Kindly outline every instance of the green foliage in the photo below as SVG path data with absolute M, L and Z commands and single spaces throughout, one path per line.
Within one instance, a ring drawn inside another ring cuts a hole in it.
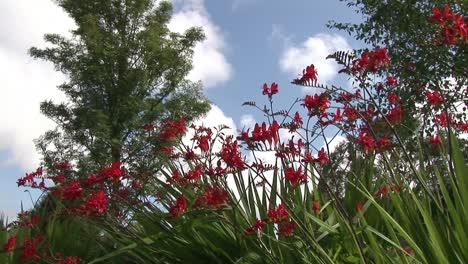
M 374 179 L 373 159 L 352 159 L 350 167 L 346 174 L 347 186 L 343 197 L 339 197 L 327 191 L 312 192 L 308 187 L 294 188 L 281 179 L 284 171 L 278 167 L 266 186 L 257 186 L 253 178 L 268 177 L 260 173 L 253 173 L 248 176 L 241 173 L 231 175 L 236 183 L 236 188 L 232 190 L 230 206 L 216 210 L 192 210 L 177 218 L 171 218 L 165 209 L 141 212 L 127 229 L 113 233 L 114 238 L 120 245 L 118 249 L 90 263 L 140 263 L 144 262 L 167 263 L 195 262 L 200 263 L 303 263 L 466 263 L 468 259 L 466 238 L 468 231 L 466 174 L 468 170 L 458 146 L 458 140 L 451 136 L 454 171 L 450 169 L 452 163 L 446 159 L 438 165 L 431 165 L 433 171 L 417 171 L 420 185 L 427 185 L 436 180 L 436 188 L 414 188 L 406 175 L 398 173 L 393 166 L 388 167 L 379 180 Z M 249 234 L 243 231 L 258 218 L 265 218 L 267 210 L 279 200 L 287 205 L 296 226 L 293 237 L 278 236 L 270 224 L 261 233 Z M 319 201 L 322 206 L 320 212 L 313 212 L 311 206 L 313 200 Z M 390 171 L 394 173 L 393 178 L 400 182 L 399 189 L 392 189 Z M 388 187 L 388 195 L 375 195 L 384 184 Z M 168 183 L 163 189 L 176 193 L 182 191 Z M 356 206 L 359 201 L 363 203 L 363 212 L 356 211 Z M 194 197 L 189 193 L 183 193 L 188 197 Z M 441 177 L 441 171 L 448 179 Z

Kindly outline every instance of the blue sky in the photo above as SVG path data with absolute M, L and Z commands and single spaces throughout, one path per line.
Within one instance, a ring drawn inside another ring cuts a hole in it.
M 261 116 L 251 108 L 240 106 L 245 101 L 265 102 L 261 94 L 261 87 L 264 82 L 275 82 L 279 84 L 280 94 L 274 99 L 277 106 L 287 107 L 296 98 L 315 91 L 291 85 L 290 81 L 298 76 L 301 69 L 312 63 L 318 66 L 319 81 L 347 86 L 347 81 L 336 77 L 337 66 L 331 61 L 325 62 L 326 55 L 336 50 L 359 48 L 362 44 L 350 38 L 343 32 L 331 31 L 324 26 L 331 19 L 348 22 L 358 21 L 359 17 L 343 3 L 337 0 L 293 0 L 287 1 L 270 0 L 172 0 L 176 8 L 170 26 L 173 31 L 181 31 L 191 26 L 203 26 L 208 40 L 195 47 L 194 68 L 189 77 L 203 82 L 205 94 L 214 105 L 212 111 L 203 122 L 207 124 L 224 123 L 238 129 L 263 121 Z M 42 37 L 43 33 L 58 33 L 67 35 L 74 23 L 50 0 L 0 0 L 0 78 L 1 88 L 0 109 L 0 175 L 2 182 L 0 186 L 0 210 L 11 218 L 19 211 L 21 200 L 26 208 L 32 206 L 29 194 L 16 187 L 16 179 L 37 167 L 39 160 L 32 141 L 54 124 L 39 114 L 39 103 L 47 98 L 62 102 L 66 98 L 54 87 L 64 81 L 64 76 L 54 71 L 50 63 L 32 60 L 25 53 L 30 46 L 45 46 Z

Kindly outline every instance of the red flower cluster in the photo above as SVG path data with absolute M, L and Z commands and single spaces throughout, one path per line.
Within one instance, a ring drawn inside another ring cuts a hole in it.
M 440 93 L 437 91 L 431 92 L 433 91 L 428 90 L 427 92 L 426 90 L 426 96 L 429 103 L 431 105 L 435 107 L 442 105 L 444 101 Z
M 321 207 L 318 201 L 313 201 L 312 204 L 312 210 L 317 213 L 320 212 L 321 208 Z
M 57 190 L 61 191 L 63 199 L 66 200 L 71 200 L 76 198 L 80 196 L 82 192 L 82 188 L 80 182 L 73 180 L 72 180 L 61 188 Z
M 441 29 L 441 36 L 446 44 L 454 44 L 454 45 L 458 43 L 457 38 L 460 38 L 465 43 L 468 39 L 468 23 L 465 23 L 464 19 L 464 15 L 460 13 L 454 14 L 451 11 L 449 6 L 445 5 L 442 12 L 438 7 L 433 8 L 433 12 L 432 16 L 428 17 L 429 21 L 438 23 Z
M 54 166 L 56 169 L 61 170 L 67 170 L 71 168 L 71 166 L 69 162 L 70 161 L 64 160 L 66 161 L 56 163 Z
M 434 117 L 434 121 L 438 124 L 444 127 L 447 127 L 450 121 L 451 124 L 455 122 L 454 121 L 450 116 L 448 117 L 446 113 L 447 112 L 441 112 L 440 114 L 436 114 Z
M 104 191 L 99 191 L 92 194 L 88 197 L 86 201 L 86 206 L 83 208 L 79 208 L 89 214 L 100 214 L 104 213 L 107 209 L 108 199 Z
M 23 244 L 22 252 L 20 256 L 20 260 L 23 261 L 29 261 L 41 259 L 38 253 L 37 247 L 39 243 L 43 238 L 40 236 L 36 236 L 32 238 L 25 238 Z
M 209 149 L 209 145 L 212 138 L 213 133 L 211 129 L 203 126 L 196 127 L 195 125 L 191 125 L 190 127 L 194 129 L 195 133 L 192 139 L 191 140 L 197 143 L 199 149 L 203 152 L 207 152 Z
M 27 172 L 25 176 L 17 180 L 18 187 L 23 186 L 37 187 L 38 186 L 36 180 L 35 182 L 35 178 L 41 178 L 42 182 L 43 181 L 43 177 L 42 179 L 43 173 L 43 169 L 42 167 L 38 167 L 35 172 L 28 173 Z
M 403 110 L 401 106 L 396 107 L 391 109 L 390 110 L 386 117 L 388 117 L 387 118 L 391 124 L 399 124 L 402 122 L 403 114 Z
M 386 80 L 386 84 L 390 86 L 394 86 L 398 85 L 398 81 L 393 77 L 392 76 L 388 76 Z
M 387 96 L 388 99 L 390 104 L 394 105 L 397 104 L 399 98 L 398 97 L 395 93 L 389 93 Z
M 11 236 L 6 243 L 7 244 L 4 244 L 2 248 L 3 252 L 9 252 L 13 250 L 15 248 L 16 244 L 16 236 Z
M 325 165 L 328 161 L 328 158 L 326 153 L 324 149 L 325 148 L 321 148 L 321 149 L 318 153 L 318 157 L 315 161 L 323 165 L 324 163 Z
M 302 167 L 300 167 L 296 170 L 292 167 L 290 167 L 286 169 L 284 173 L 285 174 L 285 178 L 290 182 L 293 187 L 297 187 L 299 184 L 308 182 L 307 181 L 307 177 L 306 175 L 302 173 Z
M 122 166 L 120 161 L 115 161 L 108 167 L 104 166 L 101 170 L 98 175 L 99 178 L 104 178 L 108 177 L 114 179 L 118 179 L 125 175 L 125 168 Z
M 143 127 L 143 129 L 149 132 L 154 130 L 155 127 L 153 123 L 147 123 L 149 124 L 144 124 Z
M 303 121 L 301 116 L 298 111 L 294 115 L 294 117 L 290 123 L 288 125 L 287 123 L 287 128 L 289 128 L 289 132 L 292 133 L 294 132 L 303 125 Z
M 271 89 L 265 82 L 263 86 L 263 90 L 262 94 L 265 95 L 269 95 L 267 96 L 271 99 L 274 94 L 278 93 L 278 83 L 277 85 L 274 81 L 271 85 Z
M 186 173 L 185 178 L 187 180 L 190 182 L 191 181 L 196 181 L 200 179 L 202 174 L 202 166 L 199 164 L 197 164 L 193 170 L 190 170 Z
M 231 143 L 232 137 L 228 137 L 224 140 L 220 154 L 221 158 L 226 164 L 229 168 L 231 168 L 235 170 L 243 170 L 245 167 L 245 163 L 239 150 L 239 148 L 237 140 L 236 140 L 232 142 Z
M 429 140 L 430 144 L 432 144 L 434 146 L 439 146 L 441 143 L 441 137 L 440 139 L 439 135 L 434 135 L 432 136 L 431 136 Z
M 377 48 L 372 51 L 368 52 L 364 52 L 360 58 L 353 61 L 352 72 L 360 72 L 365 71 L 367 70 L 372 72 L 376 72 L 382 67 L 388 64 L 389 62 L 389 57 L 385 48 Z
M 277 234 L 280 235 L 286 236 L 290 236 L 293 234 L 295 227 L 295 222 L 291 220 L 290 221 L 283 223 L 282 222 L 279 226 L 279 230 Z
M 186 129 L 185 126 L 185 120 L 183 117 L 178 121 L 169 119 L 164 122 L 162 126 L 162 130 L 159 135 L 159 138 L 169 141 L 170 141 L 185 134 Z
M 186 211 L 187 205 L 187 201 L 184 196 L 183 194 L 177 198 L 175 203 L 171 206 L 169 210 L 172 217 L 177 217 L 181 215 Z
M 273 222 L 276 223 L 287 221 L 289 218 L 289 213 L 285 206 L 283 204 L 279 204 L 276 208 L 270 208 L 268 212 L 268 219 Z
M 229 199 L 227 191 L 219 187 L 207 187 L 202 195 L 198 197 L 197 198 L 195 203 L 197 207 L 202 206 L 208 206 L 219 207 L 226 203 Z
M 56 263 L 59 264 L 78 264 L 80 261 L 80 259 L 74 256 L 68 256 L 63 259 L 61 259 Z
M 317 70 L 316 70 L 314 65 L 312 63 L 311 65 L 306 67 L 306 69 L 303 69 L 302 77 L 299 79 L 297 79 L 293 80 L 293 83 L 298 84 L 302 84 L 316 85 L 317 83 Z
M 378 190 L 375 194 L 376 197 L 382 198 L 386 197 L 389 193 L 390 189 L 391 190 L 396 193 L 399 193 L 400 191 L 400 189 L 398 185 L 396 184 L 392 184 L 390 185 L 384 185 L 380 186 Z
M 358 119 L 359 115 L 358 116 L 358 111 L 351 107 L 347 104 L 344 107 L 344 114 L 347 119 L 348 122 L 351 122 L 357 119 Z
M 364 209 L 364 205 L 363 205 L 362 201 L 358 201 L 358 202 L 356 206 L 356 210 L 358 213 L 362 213 Z
M 248 130 L 245 132 L 243 131 L 238 139 L 242 140 L 248 143 L 257 142 L 262 142 L 265 144 L 267 141 L 271 147 L 273 143 L 277 144 L 279 138 L 278 135 L 279 125 L 278 123 L 275 119 L 267 129 L 267 125 L 264 121 L 261 126 L 257 123 L 254 128 L 250 137 L 248 134 Z
M 259 232 L 259 231 L 263 230 L 264 226 L 265 226 L 265 222 L 263 220 L 257 219 L 255 223 L 247 228 L 245 229 L 246 233 L 250 234 Z
M 304 98 L 304 103 L 300 104 L 309 110 L 308 111 L 308 115 L 311 116 L 317 116 L 322 117 L 326 116 L 326 112 L 325 111 L 330 107 L 330 103 L 329 96 L 325 93 L 319 94 L 321 95 L 315 94 L 314 96 L 308 95 Z
M 362 145 L 363 149 L 366 154 L 370 151 L 374 150 L 377 146 L 376 142 L 374 140 L 370 134 L 365 132 L 360 132 L 359 134 L 359 138 L 358 142 Z

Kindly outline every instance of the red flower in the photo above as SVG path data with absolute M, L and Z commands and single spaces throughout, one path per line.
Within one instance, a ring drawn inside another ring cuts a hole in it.
M 452 14 L 449 6 L 445 4 L 444 9 L 442 13 L 438 7 L 434 7 L 433 10 L 433 15 L 428 18 L 430 21 L 434 21 L 439 23 L 440 24 L 444 24 L 450 19 L 453 17 L 453 14 Z
M 328 97 L 329 96 L 324 93 L 320 94 L 321 95 L 315 94 L 314 96 L 308 95 L 304 98 L 304 103 L 302 104 L 301 105 L 308 109 L 308 115 L 311 116 L 324 116 L 325 112 L 329 107 L 330 105 L 330 101 Z
M 320 212 L 321 208 L 319 202 L 317 201 L 313 201 L 312 204 L 312 210 L 317 213 Z
M 263 90 L 262 94 L 264 95 L 268 95 L 271 100 L 272 95 L 278 93 L 278 83 L 277 85 L 274 81 L 271 85 L 271 87 L 270 89 L 266 83 L 265 82 L 263 86 Z
M 386 48 L 377 48 L 372 51 L 368 52 L 364 52 L 360 58 L 353 61 L 353 65 L 351 70 L 354 72 L 360 72 L 366 70 L 370 70 L 368 71 L 374 72 L 378 71 L 380 67 L 387 65 L 389 63 L 389 59 Z
M 350 107 L 347 104 L 345 105 L 344 114 L 348 120 L 348 122 L 350 122 L 358 118 L 358 114 L 356 110 L 354 108 Z
M 371 53 L 371 57 L 373 61 L 373 66 L 376 68 L 387 65 L 389 62 L 390 61 L 389 58 L 386 48 L 375 48 Z
M 429 103 L 431 105 L 436 107 L 442 104 L 443 103 L 443 99 L 441 95 L 438 91 L 434 91 L 434 92 L 428 90 L 427 92 L 426 90 L 426 96 Z
M 387 185 L 382 185 L 384 186 L 379 187 L 379 189 L 376 194 L 376 196 L 382 198 L 388 195 L 389 191 Z
M 393 77 L 392 76 L 388 76 L 386 80 L 387 85 L 391 86 L 395 86 L 399 84 L 398 83 L 397 80 Z
M 446 112 L 441 112 L 441 114 L 438 114 L 434 116 L 434 121 L 440 125 L 444 127 L 447 127 L 449 122 L 452 123 L 453 123 L 453 119 L 452 118 L 447 116 Z
M 149 124 L 144 124 L 143 127 L 144 130 L 149 131 L 153 131 L 155 127 L 153 123 L 147 123 Z
M 299 112 L 296 112 L 294 116 L 294 122 L 300 125 L 304 124 L 303 123 L 302 117 L 300 116 Z
M 210 187 L 206 188 L 204 193 L 202 196 L 202 200 L 205 205 L 217 207 L 225 203 L 228 199 L 228 193 L 224 189 L 217 187 Z
M 210 137 L 206 135 L 205 136 L 201 136 L 200 138 L 198 147 L 199 147 L 201 151 L 205 152 L 209 150 L 209 141 Z
M 391 141 L 385 136 L 381 137 L 377 143 L 377 146 L 380 148 L 390 145 Z
M 298 170 L 296 170 L 292 167 L 290 167 L 285 170 L 285 178 L 291 183 L 293 187 L 296 187 L 298 184 L 307 182 L 307 176 L 302 173 L 302 167 L 299 167 Z
M 11 236 L 8 240 L 6 244 L 4 245 L 3 246 L 3 252 L 8 252 L 12 251 L 15 247 L 16 243 L 16 236 Z
M 360 201 L 359 200 L 356 206 L 356 209 L 358 213 L 362 213 L 364 209 L 363 205 L 364 204 Z
M 159 135 L 160 138 L 170 141 L 177 137 L 181 136 L 186 133 L 184 132 L 186 131 L 185 124 L 185 119 L 182 117 L 179 121 L 171 120 L 169 119 L 164 122 L 162 126 L 162 130 Z
M 259 231 L 263 230 L 264 226 L 265 226 L 265 222 L 259 219 L 257 219 L 255 223 L 251 226 L 247 228 L 246 229 L 245 231 L 250 234 L 255 233 Z
M 429 140 L 430 144 L 432 144 L 434 146 L 439 146 L 441 144 L 441 140 L 439 136 L 440 135 L 434 135 L 432 136 L 431 136 Z
M 90 196 L 88 198 L 86 202 L 86 209 L 88 213 L 95 214 L 100 214 L 106 211 L 107 210 L 107 206 L 108 200 L 106 195 L 104 191 L 99 191 L 95 193 L 94 193 Z
M 303 162 L 307 164 L 313 162 L 314 160 L 314 159 L 311 153 L 309 152 L 305 152 L 303 158 L 302 157 L 301 162 Z
M 398 96 L 394 93 L 389 93 L 387 97 L 390 103 L 391 104 L 395 105 L 396 104 L 398 100 Z
M 201 178 L 202 172 L 202 166 L 199 164 L 197 164 L 194 169 L 189 171 L 186 173 L 185 178 L 190 181 L 199 180 Z
M 322 149 L 318 152 L 318 158 L 314 161 L 316 161 L 323 165 L 324 164 L 326 164 L 329 160 L 325 151 L 324 148 L 320 148 Z
M 267 129 L 267 125 L 264 121 L 261 125 L 261 126 L 257 123 L 255 126 L 251 136 L 249 138 L 248 132 L 242 132 L 240 137 L 238 137 L 238 139 L 246 141 L 248 144 L 250 141 L 255 142 L 262 142 L 265 144 L 267 141 L 271 147 L 273 143 L 276 145 L 279 139 L 278 133 L 279 127 L 278 123 L 275 119 Z
M 268 219 L 276 223 L 286 221 L 288 220 L 289 216 L 288 210 L 286 208 L 283 204 L 279 204 L 276 208 L 270 208 L 268 212 Z
M 245 163 L 239 149 L 237 140 L 236 140 L 232 142 L 231 143 L 232 137 L 228 137 L 224 140 L 220 153 L 221 159 L 225 162 L 227 166 L 233 169 L 237 170 L 241 170 L 245 168 Z
M 55 163 L 54 166 L 55 168 L 61 170 L 66 170 L 70 169 L 70 165 L 69 161 L 65 160 L 66 161 Z
M 37 236 L 33 238 L 25 238 L 23 244 L 23 248 L 22 253 L 20 256 L 20 260 L 23 261 L 35 260 L 40 259 L 40 257 L 37 250 L 37 246 L 42 239 L 42 237 L 38 236 Z
M 43 174 L 43 167 L 38 167 L 35 173 L 37 177 L 38 176 L 42 176 Z
M 359 135 L 359 143 L 363 146 L 364 152 L 364 153 L 368 153 L 368 151 L 371 151 L 375 149 L 376 147 L 376 143 L 370 135 L 370 134 L 364 132 L 360 132 Z
M 402 121 L 403 111 L 401 106 L 394 108 L 390 110 L 387 116 L 387 120 L 388 119 L 390 123 L 395 124 L 400 124 Z
M 75 264 L 79 263 L 80 259 L 74 256 L 67 256 L 65 259 L 61 260 L 58 261 L 57 264 Z
M 184 155 L 186 160 L 191 161 L 195 160 L 197 158 L 197 154 L 195 154 L 195 152 L 187 146 L 186 145 L 186 150 L 185 155 Z
M 176 200 L 175 204 L 172 205 L 169 210 L 173 218 L 181 215 L 186 211 L 187 206 L 187 202 L 183 194 L 176 199 Z
M 316 70 L 314 65 L 312 63 L 311 65 L 306 67 L 306 69 L 303 69 L 303 74 L 301 78 L 293 80 L 293 83 L 298 84 L 303 84 L 311 82 L 309 83 L 312 85 L 316 85 L 317 83 L 317 70 Z
M 64 201 L 65 200 L 71 200 L 76 198 L 81 195 L 82 190 L 80 182 L 73 180 L 63 187 L 63 191 L 62 192 Z
M 280 224 L 278 233 L 276 234 L 286 236 L 290 236 L 292 235 L 295 228 L 295 222 L 291 221 L 288 222 Z
M 343 118 L 343 116 L 341 114 L 341 109 L 339 108 L 337 108 L 335 115 L 334 114 L 332 122 L 338 122 L 342 120 Z
M 116 161 L 112 163 L 111 166 L 107 167 L 104 166 L 101 170 L 98 175 L 98 177 L 108 177 L 117 179 L 124 175 L 124 171 L 125 173 L 125 168 L 122 166 L 120 161 Z

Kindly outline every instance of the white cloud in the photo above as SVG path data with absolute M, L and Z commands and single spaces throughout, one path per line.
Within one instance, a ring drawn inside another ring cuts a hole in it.
M 191 27 L 197 26 L 203 28 L 206 38 L 203 42 L 196 45 L 194 50 L 193 63 L 194 67 L 187 78 L 196 81 L 201 80 L 205 88 L 212 88 L 228 80 L 232 77 L 233 71 L 232 67 L 228 62 L 223 52 L 227 49 L 223 34 L 220 28 L 211 21 L 210 17 L 205 8 L 203 0 L 186 0 L 188 1 L 173 0 L 175 5 L 181 5 L 181 10 L 174 14 L 169 24 L 169 29 L 173 31 L 181 33 Z
M 0 149 L 8 152 L 9 159 L 0 164 L 18 164 L 24 170 L 30 170 L 38 165 L 39 159 L 32 140 L 38 137 L 53 126 L 52 122 L 39 113 L 39 105 L 41 101 L 52 98 L 57 101 L 65 100 L 63 94 L 57 90 L 56 86 L 65 80 L 60 73 L 55 72 L 51 64 L 44 62 L 35 61 L 27 55 L 27 50 L 32 46 L 44 46 L 43 35 L 47 33 L 58 33 L 66 35 L 73 26 L 73 21 L 57 6 L 52 1 L 44 0 L 29 1 L 25 0 L 1 1 L 0 6 L 1 13 L 0 18 L 0 71 L 4 74 L 0 75 L 1 90 L 0 105 L 0 121 L 2 125 L 0 129 Z
M 234 120 L 230 117 L 226 116 L 222 110 L 216 105 L 212 104 L 209 112 L 203 117 L 193 122 L 197 126 L 203 126 L 209 128 L 211 128 L 213 132 L 215 132 L 214 128 L 217 128 L 221 126 L 226 126 L 229 127 L 223 130 L 224 135 L 228 136 L 231 135 L 235 138 L 237 135 L 237 129 Z M 191 139 L 193 138 L 194 132 L 191 128 L 185 136 L 184 136 L 182 140 L 185 145 L 189 146 L 193 145 Z M 214 144 L 212 152 L 215 153 L 221 150 L 222 144 L 218 141 Z M 199 152 L 197 149 L 196 153 L 198 154 Z
M 347 50 L 351 50 L 351 47 L 346 40 L 346 39 L 336 34 L 329 34 L 321 33 L 310 37 L 301 43 L 294 43 L 285 37 L 283 33 L 274 27 L 274 29 L 271 37 L 284 38 L 285 47 L 279 61 L 279 65 L 282 71 L 292 75 L 293 76 L 299 76 L 304 68 L 310 64 L 314 64 L 318 72 L 318 79 L 319 83 L 327 84 L 334 79 L 337 74 L 339 67 L 335 61 L 324 59 L 329 55 L 336 51 Z
M 242 115 L 240 121 L 240 128 L 243 129 L 247 130 L 250 129 L 252 130 L 257 122 L 256 121 L 252 114 L 245 114 L 247 115 Z
M 203 125 L 206 127 L 217 127 L 223 125 L 228 126 L 232 132 L 233 133 L 228 133 L 235 136 L 236 134 L 237 129 L 234 120 L 230 117 L 226 116 L 222 110 L 216 105 L 212 104 L 211 107 L 210 111 L 202 118 L 194 122 L 194 124 L 199 125 Z
M 326 140 L 328 144 L 329 151 L 332 152 L 336 149 L 336 147 L 342 143 L 347 141 L 348 140 L 344 137 L 340 135 L 338 135 L 333 138 L 331 137 L 326 137 Z M 326 146 L 325 143 L 322 147 L 326 150 Z

